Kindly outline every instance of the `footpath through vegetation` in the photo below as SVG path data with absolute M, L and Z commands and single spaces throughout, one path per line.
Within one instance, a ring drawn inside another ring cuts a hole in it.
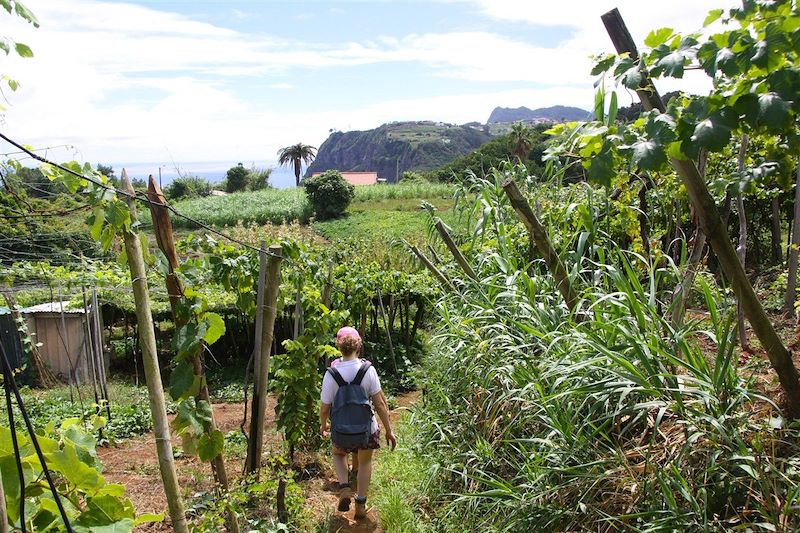
M 430 183 L 411 173 L 405 183 L 355 189 L 334 171 L 312 180 L 311 192 L 266 190 L 264 173 L 250 192 L 171 202 L 151 178 L 145 190 L 76 163 L 56 164 L 2 135 L 7 142 L 43 163 L 38 175 L 11 160 L 3 167 L 0 216 L 9 223 L 0 252 L 7 307 L 2 347 L 8 418 L 0 427 L 0 469 L 4 524 L 35 531 L 113 531 L 149 530 L 200 531 L 795 531 L 800 529 L 800 383 L 798 379 L 797 270 L 800 253 L 800 138 L 797 134 L 800 85 L 800 14 L 795 3 L 753 1 L 731 10 L 713 10 L 695 35 L 656 28 L 638 51 L 616 10 L 602 18 L 618 54 L 597 57 L 594 120 L 554 125 L 545 132 L 520 123 L 498 141 L 431 174 L 454 183 Z M 357 328 L 365 340 L 365 356 L 377 367 L 398 423 L 399 449 L 379 452 L 367 520 L 335 512 L 328 442 L 320 437 L 317 414 L 322 371 L 334 355 L 333 333 L 345 323 Z M 708 76 L 714 89 L 705 97 L 678 93 L 663 101 L 656 87 L 662 77 L 681 78 L 689 68 Z M 65 373 L 44 360 L 44 334 L 36 338 L 39 317 L 54 321 L 54 346 L 79 346 Z M 635 93 L 640 103 L 620 110 L 617 94 Z M 328 195 L 335 195 L 336 214 L 319 207 Z M 247 184 L 243 168 L 230 175 Z

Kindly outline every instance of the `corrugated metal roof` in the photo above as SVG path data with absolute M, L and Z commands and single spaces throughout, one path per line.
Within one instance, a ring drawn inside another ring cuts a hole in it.
M 10 310 L 8 307 L 4 307 L 0 306 L 0 315 L 3 315 L 10 314 Z
M 341 172 L 341 174 L 345 180 L 354 185 L 371 185 L 376 184 L 378 180 L 378 176 L 377 172 L 365 171 L 352 171 L 350 172 Z M 316 172 L 311 175 L 316 176 L 323 174 L 320 172 Z
M 84 309 L 80 308 L 69 308 L 69 301 L 64 301 L 62 302 L 51 302 L 40 304 L 22 309 L 20 312 L 24 314 L 47 313 L 60 313 L 63 305 L 63 311 L 66 315 L 67 313 L 76 314 L 84 314 Z

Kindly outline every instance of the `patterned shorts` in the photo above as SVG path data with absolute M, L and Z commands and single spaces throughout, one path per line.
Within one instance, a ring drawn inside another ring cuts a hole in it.
M 333 453 L 337 455 L 345 455 L 345 454 L 358 451 L 360 449 L 380 449 L 380 428 L 371 435 L 366 446 L 362 448 L 363 447 L 355 447 L 343 449 L 333 445 Z

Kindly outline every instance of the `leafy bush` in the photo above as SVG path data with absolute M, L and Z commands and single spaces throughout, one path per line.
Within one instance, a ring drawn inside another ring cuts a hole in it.
M 322 220 L 337 218 L 343 215 L 355 195 L 355 187 L 344 179 L 340 172 L 333 170 L 329 170 L 320 175 L 311 177 L 303 182 L 306 193 L 317 217 Z
M 195 176 L 183 176 L 175 179 L 166 189 L 166 194 L 169 199 L 174 200 L 202 197 L 208 196 L 213 188 L 211 183 L 207 180 L 201 177 Z
M 254 168 L 250 170 L 249 189 L 255 191 L 265 189 L 270 187 L 269 180 L 272 170 L 272 168 L 260 169 Z
M 48 468 L 55 479 L 56 488 L 69 520 L 75 531 L 132 531 L 135 526 L 142 523 L 162 520 L 164 515 L 143 515 L 137 518 L 131 501 L 124 495 L 124 486 L 107 483 L 102 474 L 102 466 L 96 454 L 94 437 L 80 427 L 80 420 L 74 418 L 65 420 L 57 426 L 51 422 L 36 435 Z M 32 440 L 26 432 L 17 430 L 16 434 L 26 482 L 25 492 L 26 496 L 25 515 L 29 531 L 62 531 L 63 523 L 47 485 L 43 483 L 43 470 L 36 456 Z M 6 427 L 0 426 L 0 462 L 9 468 L 3 467 L 7 515 L 11 526 L 19 522 L 21 504 L 18 478 L 13 466 L 15 462 L 11 431 Z M 92 428 L 96 430 L 102 427 L 104 421 L 99 416 L 92 419 Z
M 250 171 L 243 166 L 241 162 L 238 165 L 233 167 L 227 171 L 226 178 L 226 191 L 230 193 L 243 191 L 246 190 L 250 182 Z

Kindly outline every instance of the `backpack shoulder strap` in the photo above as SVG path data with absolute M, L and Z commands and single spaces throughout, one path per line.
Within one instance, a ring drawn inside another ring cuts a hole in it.
M 372 365 L 369 361 L 364 361 L 358 371 L 356 375 L 351 384 L 361 385 L 361 383 L 366 373 Z
M 337 369 L 329 366 L 326 370 L 333 378 L 340 387 L 346 386 L 347 382 L 343 378 Z

